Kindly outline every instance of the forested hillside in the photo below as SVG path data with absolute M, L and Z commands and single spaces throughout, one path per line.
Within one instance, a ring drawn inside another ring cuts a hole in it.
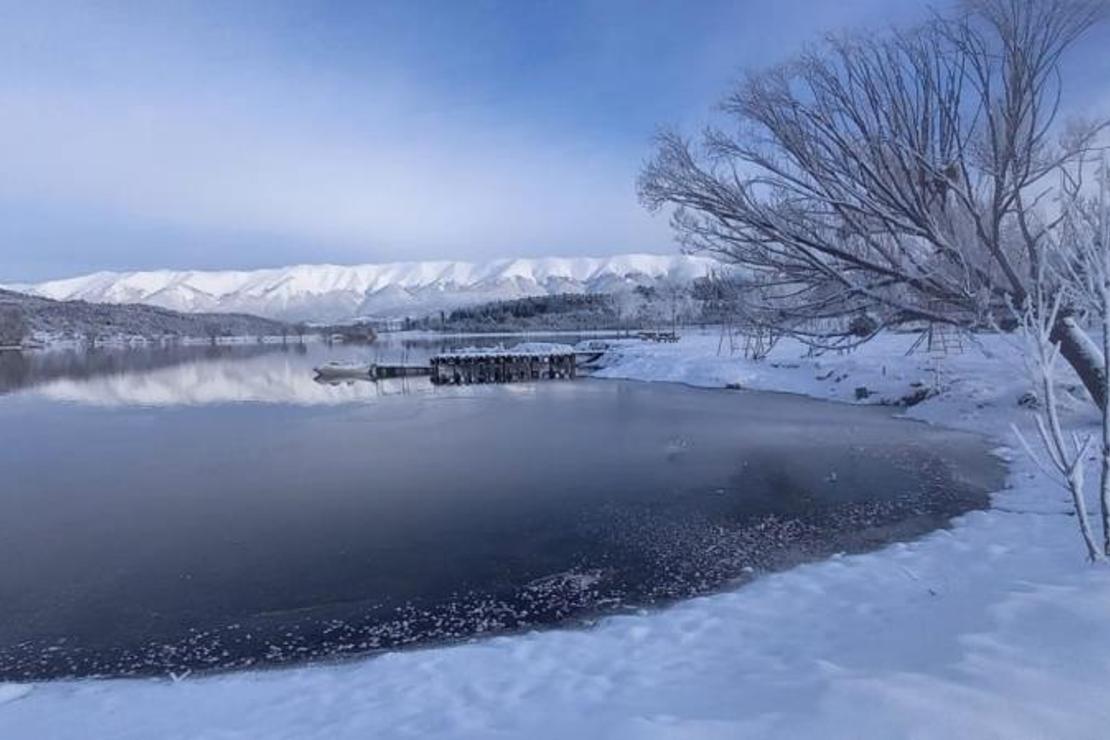
M 0 289 L 0 346 L 14 344 L 31 337 L 102 339 L 114 337 L 204 337 L 278 335 L 291 330 L 281 322 L 243 314 L 188 314 L 146 305 L 116 305 L 92 303 L 81 301 L 58 301 Z
M 639 287 L 634 290 L 607 294 L 588 294 L 568 293 L 491 302 L 417 319 L 407 319 L 403 328 L 411 330 L 440 330 L 460 332 L 506 331 L 577 331 L 629 329 L 669 324 L 672 319 L 683 322 L 700 320 L 701 303 L 695 300 L 688 289 L 667 292 L 651 287 Z

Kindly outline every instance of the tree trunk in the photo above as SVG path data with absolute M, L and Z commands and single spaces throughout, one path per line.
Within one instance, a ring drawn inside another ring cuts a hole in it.
M 1100 407 L 1102 424 L 1101 433 L 1100 507 L 1101 522 L 1103 533 L 1103 554 L 1110 558 L 1110 410 L 1105 403 L 1110 397 L 1110 379 L 1104 369 L 1103 378 L 1104 403 Z M 1104 359 L 1110 356 L 1110 286 L 1104 285 L 1100 295 L 1102 319 L 1102 351 Z
M 1072 317 L 1063 317 L 1058 320 L 1052 331 L 1051 338 L 1059 347 L 1061 355 L 1074 370 L 1099 408 L 1104 408 L 1106 403 L 1106 367 L 1103 355 L 1099 348 L 1075 322 Z

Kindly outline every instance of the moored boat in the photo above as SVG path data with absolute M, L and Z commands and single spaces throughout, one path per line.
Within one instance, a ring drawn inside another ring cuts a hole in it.
M 316 367 L 314 370 L 318 377 L 327 379 L 338 378 L 358 378 L 369 379 L 374 377 L 375 372 L 374 365 L 370 363 L 344 363 L 332 361 Z

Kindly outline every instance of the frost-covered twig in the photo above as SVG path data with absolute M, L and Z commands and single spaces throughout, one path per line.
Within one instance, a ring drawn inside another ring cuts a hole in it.
M 1050 234 L 1048 240 L 1055 258 L 1049 268 L 1056 273 L 1056 282 L 1077 314 L 1095 318 L 1102 333 L 1101 347 L 1092 342 L 1090 353 L 1100 353 L 1105 357 L 1110 350 L 1110 172 L 1104 156 L 1100 162 L 1093 162 L 1098 190 L 1093 195 L 1084 189 L 1083 166 L 1078 171 L 1078 176 L 1062 173 L 1059 227 Z M 1101 398 L 1096 398 L 1101 417 L 1101 426 L 1099 506 L 1102 529 L 1102 553 L 1110 557 L 1110 374 L 1104 373 L 1100 379 L 1102 386 Z
M 1034 382 L 1041 392 L 1042 403 L 1035 419 L 1040 444 L 1047 456 L 1047 463 L 1035 452 L 1032 446 L 1015 425 L 1014 430 L 1022 446 L 1033 461 L 1045 474 L 1069 491 L 1088 558 L 1092 561 L 1100 560 L 1105 554 L 1096 543 L 1096 538 L 1092 529 L 1084 495 L 1085 481 L 1084 461 L 1093 441 L 1093 436 L 1074 433 L 1066 435 L 1061 424 L 1055 386 L 1055 378 L 1060 348 L 1051 340 L 1052 328 L 1056 324 L 1063 297 L 1058 293 L 1050 299 L 1046 298 L 1043 291 L 1037 291 L 1025 308 L 1016 312 L 1026 344 L 1025 358 L 1027 367 Z

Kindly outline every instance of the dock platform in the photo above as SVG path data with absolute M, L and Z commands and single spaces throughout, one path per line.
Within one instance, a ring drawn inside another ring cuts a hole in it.
M 377 379 L 423 376 L 432 374 L 432 366 L 404 363 L 399 364 L 374 364 L 373 377 Z
M 552 344 L 524 344 L 508 349 L 468 349 L 438 354 L 431 358 L 431 382 L 439 384 L 505 383 L 553 379 L 574 379 L 577 373 L 577 354 L 572 346 Z

